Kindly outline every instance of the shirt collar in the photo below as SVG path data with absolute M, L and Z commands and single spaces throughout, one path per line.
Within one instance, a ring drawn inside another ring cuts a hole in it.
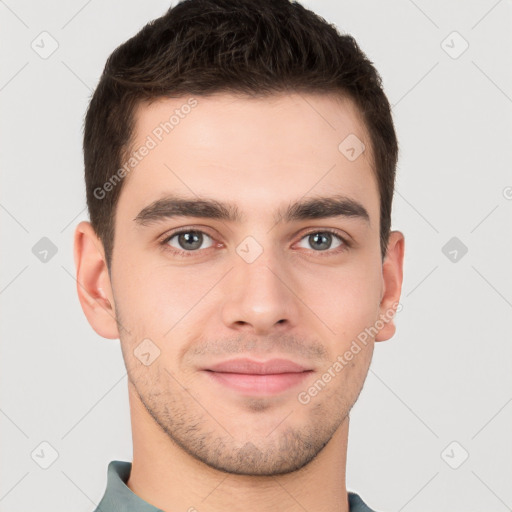
M 120 461 L 114 460 L 109 463 L 107 474 L 107 486 L 103 497 L 95 511 L 96 512 L 132 512 L 136 510 L 139 512 L 163 512 L 163 511 L 146 502 L 134 493 L 126 484 L 130 475 L 132 464 L 131 462 Z
M 163 512 L 162 510 L 155 507 L 136 495 L 126 484 L 130 475 L 132 464 L 131 462 L 113 460 L 109 464 L 107 474 L 107 486 L 103 497 L 95 511 L 96 512 L 133 512 L 135 509 L 138 512 Z M 350 512 L 374 512 L 363 501 L 358 494 L 349 491 L 348 496 Z

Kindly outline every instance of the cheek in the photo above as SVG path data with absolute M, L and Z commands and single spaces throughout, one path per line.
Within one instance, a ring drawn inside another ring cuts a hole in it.
M 147 328 L 151 327 L 154 332 L 159 332 L 157 328 L 170 328 L 183 314 L 183 310 L 189 302 L 188 298 L 197 292 L 197 283 L 193 283 L 193 276 L 184 268 L 171 268 L 141 256 L 126 257 L 121 261 L 116 262 L 115 272 L 113 272 L 113 284 L 116 295 L 120 300 L 122 310 L 131 326 Z
M 160 352 L 155 366 L 164 366 L 173 369 L 179 360 L 179 355 L 188 339 L 197 335 L 196 326 L 203 324 L 197 319 L 205 316 L 204 308 L 208 306 L 208 301 L 202 300 L 210 288 L 222 277 L 211 271 L 201 272 L 191 266 L 176 267 L 132 257 L 118 263 L 113 274 L 113 284 L 116 301 L 116 309 L 126 330 L 121 336 L 126 354 L 133 359 L 132 355 L 142 341 L 148 339 L 154 342 Z M 134 366 L 139 366 L 139 361 L 133 361 Z
M 302 283 L 300 297 L 335 334 L 331 333 L 340 342 L 349 341 L 366 327 L 374 323 L 379 311 L 380 295 L 381 291 L 380 268 L 373 263 L 358 261 L 353 264 L 341 265 L 337 268 L 317 268 L 313 274 L 297 274 L 296 278 Z

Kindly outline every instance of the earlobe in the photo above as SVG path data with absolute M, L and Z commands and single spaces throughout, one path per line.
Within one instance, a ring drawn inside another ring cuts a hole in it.
M 88 322 L 97 333 L 104 338 L 113 339 L 119 338 L 112 289 L 105 258 L 102 244 L 89 222 L 82 220 L 75 229 L 74 242 L 74 256 L 76 271 L 77 291 L 80 303 Z
M 394 314 L 396 313 L 400 298 L 403 279 L 403 266 L 405 241 L 404 236 L 400 231 L 392 231 L 390 234 L 386 256 L 384 260 L 382 268 L 383 290 L 380 306 L 380 315 L 379 317 L 384 325 L 376 335 L 375 341 L 384 341 L 389 339 L 395 334 L 396 328 L 394 321 Z

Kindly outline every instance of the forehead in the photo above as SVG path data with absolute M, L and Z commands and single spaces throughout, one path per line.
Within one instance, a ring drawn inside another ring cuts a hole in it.
M 170 193 L 191 197 L 206 197 L 229 202 L 238 202 L 241 210 L 264 214 L 284 203 L 310 195 L 342 194 L 364 203 L 371 217 L 378 213 L 378 191 L 371 160 L 371 143 L 359 111 L 351 100 L 337 96 L 296 93 L 254 98 L 242 95 L 224 94 L 159 99 L 138 105 L 130 148 L 131 165 L 124 165 L 127 171 L 118 206 L 120 217 L 122 210 L 129 214 Z

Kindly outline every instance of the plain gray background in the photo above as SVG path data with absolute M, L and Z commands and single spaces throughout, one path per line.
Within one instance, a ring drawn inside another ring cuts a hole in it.
M 344 32 L 352 33 L 380 72 L 391 103 L 400 145 L 400 153 L 392 228 L 402 230 L 406 239 L 405 274 L 397 332 L 392 340 L 377 344 L 368 379 L 351 416 L 346 485 L 378 511 L 504 511 L 512 508 L 512 361 L 511 338 L 512 278 L 511 273 L 512 148 L 512 6 L 510 1 L 354 1 L 312 0 L 302 2 Z M 126 375 L 118 340 L 101 339 L 89 326 L 77 299 L 72 245 L 74 227 L 86 217 L 81 146 L 83 114 L 109 54 L 150 20 L 162 15 L 171 4 L 163 1 L 0 1 L 2 65 L 0 71 L 1 184 L 0 221 L 2 226 L 0 396 L 0 512 L 67 510 L 81 512 L 92 511 L 104 492 L 109 460 L 131 460 L 132 453 Z M 42 262 L 41 247 L 51 248 Z

